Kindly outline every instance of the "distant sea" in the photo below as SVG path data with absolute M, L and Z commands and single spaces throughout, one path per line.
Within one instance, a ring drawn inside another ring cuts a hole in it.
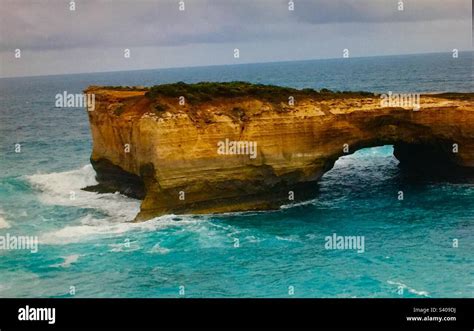
M 302 88 L 383 92 L 473 92 L 472 53 L 460 53 L 457 59 L 447 54 L 436 54 L 324 60 L 85 74 L 0 79 L 0 234 L 39 236 L 38 253 L 21 250 L 0 250 L 0 297 L 71 297 L 70 290 L 74 287 L 76 297 L 180 297 L 180 288 L 185 297 L 289 297 L 292 289 L 295 297 L 474 297 L 474 184 L 407 179 L 397 165 L 392 145 L 365 149 L 339 159 L 334 168 L 315 185 L 316 199 L 303 203 L 285 206 L 279 211 L 238 213 L 218 215 L 166 215 L 138 225 L 130 222 L 139 210 L 139 201 L 117 194 L 99 194 L 81 191 L 82 187 L 95 183 L 95 174 L 89 163 L 91 140 L 86 110 L 76 108 L 54 108 L 55 94 L 64 92 L 79 93 L 89 85 L 151 85 L 170 82 L 229 81 L 237 80 Z M 365 236 L 365 250 L 362 254 L 352 250 L 325 250 L 325 237 L 334 235 Z M 396 199 L 399 190 L 404 191 L 404 201 Z M 16 143 L 21 144 L 21 153 L 15 153 Z M 453 249 L 453 239 L 458 239 L 459 247 Z M 75 200 L 70 199 L 71 191 L 75 192 Z

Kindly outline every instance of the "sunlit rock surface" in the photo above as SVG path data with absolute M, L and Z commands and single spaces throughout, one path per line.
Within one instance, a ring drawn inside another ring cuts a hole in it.
M 337 93 L 328 91 L 298 90 L 287 88 L 234 82 L 230 83 L 169 84 L 148 88 L 104 87 L 90 86 L 85 93 L 95 93 L 95 110 L 88 111 L 93 141 L 92 162 L 100 184 L 92 189 L 102 192 L 120 192 L 143 200 L 137 220 L 146 220 L 163 214 L 204 213 L 273 209 L 289 202 L 289 191 L 293 191 L 295 200 L 307 199 L 314 192 L 314 183 L 333 166 L 337 158 L 362 148 L 391 144 L 395 146 L 395 155 L 404 165 L 430 171 L 472 172 L 474 168 L 474 93 L 421 95 L 419 111 L 411 105 L 385 107 L 380 96 L 367 93 Z M 237 141 L 254 144 L 256 154 L 223 154 L 218 148 L 226 143 Z

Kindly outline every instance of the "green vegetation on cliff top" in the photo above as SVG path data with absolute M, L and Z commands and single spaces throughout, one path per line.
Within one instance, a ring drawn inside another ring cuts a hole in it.
M 284 96 L 285 100 L 289 95 L 295 96 L 299 96 L 303 95 L 322 98 L 328 97 L 332 98 L 340 96 L 356 95 L 361 96 L 371 96 L 374 94 L 367 92 L 335 92 L 325 89 L 318 91 L 308 88 L 300 90 L 292 88 L 271 85 L 255 84 L 239 81 L 231 82 L 201 82 L 193 84 L 187 84 L 183 82 L 179 82 L 170 84 L 164 84 L 152 86 L 145 95 L 152 99 L 160 95 L 168 97 L 176 97 L 185 96 L 188 101 L 192 103 L 209 101 L 216 97 L 229 98 L 251 96 L 264 99 L 271 101 L 280 101 Z
M 287 87 L 271 85 L 257 84 L 241 81 L 234 81 L 230 82 L 202 82 L 190 84 L 182 82 L 156 85 L 151 87 L 135 86 L 90 86 L 87 90 L 93 90 L 97 89 L 121 91 L 146 91 L 145 95 L 154 100 L 157 96 L 172 97 L 178 97 L 183 96 L 191 103 L 205 102 L 217 98 L 253 97 L 275 102 L 279 102 L 287 99 L 290 95 L 296 97 L 306 96 L 318 99 L 327 99 L 351 97 L 362 97 L 373 96 L 373 93 L 360 91 L 354 92 L 346 91 L 342 92 L 326 89 L 322 89 L 318 91 L 310 88 L 298 89 Z
M 202 82 L 190 84 L 181 81 L 176 83 L 155 85 L 150 87 L 138 86 L 89 86 L 87 90 L 92 90 L 99 89 L 121 91 L 146 91 L 145 96 L 154 99 L 158 96 L 171 97 L 178 97 L 183 96 L 191 103 L 196 103 L 209 101 L 215 98 L 254 97 L 274 102 L 279 102 L 287 99 L 290 95 L 296 97 L 305 96 L 320 100 L 353 97 L 370 97 L 378 95 L 373 93 L 364 91 L 333 91 L 324 88 L 318 91 L 310 88 L 298 89 L 287 87 L 273 85 L 255 84 L 242 81 L 220 82 Z M 474 99 L 474 93 L 442 93 L 438 94 L 430 94 L 431 97 L 437 97 L 449 99 L 471 100 Z

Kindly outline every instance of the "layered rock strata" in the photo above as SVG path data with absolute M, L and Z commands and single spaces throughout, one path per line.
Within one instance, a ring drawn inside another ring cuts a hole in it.
M 299 90 L 288 88 L 233 82 L 229 83 L 169 84 L 147 88 L 105 87 L 91 86 L 85 92 L 95 94 L 95 109 L 88 112 L 93 140 L 91 162 L 97 173 L 98 186 L 93 189 L 103 192 L 117 191 L 143 200 L 137 221 L 146 220 L 163 214 L 206 213 L 272 209 L 289 202 L 308 198 L 315 190 L 315 182 L 326 172 L 331 169 L 338 158 L 362 148 L 391 144 L 395 147 L 395 155 L 403 165 L 434 171 L 472 172 L 474 168 L 474 93 L 421 95 L 418 108 L 402 103 L 384 103 L 380 95 L 361 92 L 338 93 L 329 91 Z

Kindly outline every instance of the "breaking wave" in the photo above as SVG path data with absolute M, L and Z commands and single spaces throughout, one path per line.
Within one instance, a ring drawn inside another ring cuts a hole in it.
M 131 221 L 139 211 L 140 201 L 129 198 L 119 193 L 110 193 L 100 194 L 93 192 L 84 191 L 83 188 L 98 184 L 95 178 L 95 172 L 90 164 L 79 169 L 63 172 L 58 172 L 47 174 L 38 174 L 27 176 L 27 180 L 31 183 L 34 188 L 41 192 L 39 196 L 41 202 L 45 204 L 53 205 L 72 206 L 82 208 L 89 208 L 101 211 L 108 215 L 114 220 L 118 222 Z
M 42 203 L 52 205 L 69 206 L 94 210 L 84 217 L 80 218 L 73 224 L 41 234 L 39 239 L 42 244 L 69 244 L 93 239 L 99 236 L 117 236 L 129 231 L 153 231 L 176 225 L 193 224 L 207 217 L 166 215 L 155 218 L 146 222 L 136 223 L 132 222 L 140 209 L 140 201 L 125 196 L 117 192 L 102 194 L 81 190 L 85 187 L 97 184 L 94 171 L 91 165 L 87 165 L 79 169 L 69 171 L 44 174 L 37 174 L 26 177 L 33 188 L 39 191 L 39 198 Z

